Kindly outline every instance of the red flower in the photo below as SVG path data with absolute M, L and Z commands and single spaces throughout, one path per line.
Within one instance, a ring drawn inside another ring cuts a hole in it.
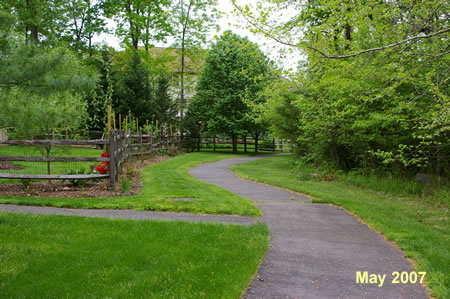
M 101 174 L 105 174 L 109 173 L 110 169 L 109 165 L 109 161 L 105 161 L 103 162 L 102 162 L 98 165 L 95 167 L 95 171 Z M 109 153 L 107 152 L 103 152 L 102 154 L 101 152 L 101 157 L 105 158 L 109 157 Z

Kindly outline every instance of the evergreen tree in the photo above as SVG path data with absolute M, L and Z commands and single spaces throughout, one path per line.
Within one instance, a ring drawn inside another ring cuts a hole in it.
M 163 75 L 158 77 L 155 90 L 153 99 L 152 104 L 153 115 L 154 115 L 153 119 L 159 121 L 159 123 L 169 123 L 176 119 L 177 111 L 177 107 L 175 102 L 170 94 L 169 76 Z
M 113 85 L 112 76 L 112 71 L 111 50 L 105 47 L 99 52 L 99 56 L 91 58 L 88 62 L 96 67 L 100 74 L 100 79 L 95 87 L 90 94 L 85 97 L 89 116 L 88 127 L 89 129 L 94 130 L 103 131 L 106 125 L 107 119 L 107 107 L 112 104 Z
M 0 126 L 14 127 L 18 133 L 25 137 L 44 133 L 49 134 L 56 130 L 79 127 L 86 119 L 85 108 L 81 97 L 83 93 L 88 92 L 95 85 L 97 77 L 94 71 L 82 65 L 75 55 L 63 48 L 52 48 L 38 47 L 33 44 L 27 44 L 24 38 L 14 33 L 15 20 L 8 13 L 0 12 L 0 70 Z
M 117 74 L 118 78 L 117 84 L 113 96 L 113 105 L 116 112 L 126 116 L 130 112 L 136 117 L 142 120 L 148 119 L 149 121 L 152 117 L 151 103 L 152 101 L 152 90 L 149 78 L 149 71 L 142 62 L 139 52 L 140 51 L 132 49 L 132 54 L 124 68 L 125 69 Z

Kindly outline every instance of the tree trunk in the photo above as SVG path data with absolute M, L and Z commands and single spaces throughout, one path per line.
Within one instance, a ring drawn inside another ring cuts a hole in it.
M 30 30 L 30 36 L 32 41 L 37 43 L 39 42 L 38 33 L 38 26 L 34 24 L 27 24 L 26 26 L 27 30 L 26 34 L 28 37 L 28 30 Z M 33 1 L 31 0 L 27 0 L 26 2 L 26 6 L 28 11 L 32 16 L 36 15 L 35 7 L 33 5 Z M 26 38 L 27 41 L 31 40 L 27 38 Z
M 233 153 L 237 153 L 237 138 L 235 134 L 233 134 L 232 137 L 232 151 Z
M 190 1 L 186 15 L 186 18 L 183 27 L 181 45 L 181 60 L 180 81 L 180 119 L 183 120 L 184 110 L 186 102 L 185 99 L 184 75 L 185 73 L 185 44 L 187 25 L 188 27 L 189 16 L 192 4 L 192 1 Z
M 259 138 L 258 134 L 256 134 L 255 139 L 255 153 L 259 152 L 258 151 L 258 146 Z

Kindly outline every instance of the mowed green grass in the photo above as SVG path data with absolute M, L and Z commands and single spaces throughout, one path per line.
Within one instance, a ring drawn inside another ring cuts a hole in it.
M 77 208 L 108 209 L 125 209 L 167 211 L 179 211 L 195 213 L 216 214 L 227 214 L 257 216 L 263 214 L 251 200 L 243 198 L 231 192 L 211 184 L 204 183 L 188 174 L 189 169 L 199 164 L 217 161 L 228 158 L 246 156 L 242 154 L 201 152 L 177 156 L 166 161 L 146 167 L 143 173 L 143 182 L 141 194 L 136 196 L 101 198 L 50 198 L 28 197 L 0 197 L 0 203 Z M 195 201 L 174 201 L 169 198 L 195 198 Z
M 450 250 L 450 229 L 448 209 L 444 206 L 437 205 L 428 203 L 418 197 L 410 196 L 394 196 L 338 182 L 332 182 L 303 180 L 299 179 L 310 174 L 301 174 L 301 169 L 294 169 L 294 156 L 278 156 L 233 166 L 232 170 L 242 177 L 257 181 L 274 185 L 289 189 L 309 195 L 313 197 L 313 202 L 320 203 L 329 203 L 341 206 L 384 234 L 388 240 L 393 240 L 405 251 L 406 255 L 417 262 L 417 271 L 423 271 L 427 272 L 425 279 L 427 284 L 432 290 L 432 295 L 441 298 L 450 298 Z
M 267 226 L 261 223 L 247 227 L 235 225 L 213 224 L 198 224 L 180 222 L 116 220 L 65 216 L 52 216 L 13 214 L 0 212 L 0 298 L 203 298 L 239 298 L 242 294 L 256 272 L 269 244 L 269 234 Z

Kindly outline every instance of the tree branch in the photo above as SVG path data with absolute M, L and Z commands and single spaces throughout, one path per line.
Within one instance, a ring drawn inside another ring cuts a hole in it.
M 450 28 L 448 28 L 443 30 L 432 33 L 428 35 L 416 36 L 388 45 L 380 47 L 368 49 L 358 52 L 352 54 L 344 55 L 328 55 L 321 51 L 313 47 L 309 46 L 307 46 L 307 48 L 317 52 L 325 58 L 330 59 L 342 59 L 359 56 L 360 55 L 371 52 L 379 51 L 398 46 L 405 43 L 416 40 L 430 38 L 450 31 Z
M 235 0 L 231 0 L 231 2 L 233 5 L 245 19 L 250 25 L 259 31 L 263 34 L 277 42 L 287 46 L 293 47 L 297 47 L 297 46 L 289 42 L 284 41 L 268 32 L 266 30 L 259 26 L 248 17 L 245 13 L 240 6 L 235 3 Z
M 315 47 L 307 46 L 305 47 L 318 53 L 325 58 L 330 59 L 342 59 L 359 56 L 363 54 L 372 52 L 379 51 L 397 46 L 408 42 L 417 40 L 430 38 L 450 31 L 450 29 L 448 28 L 429 34 L 430 35 L 416 36 L 412 37 L 392 44 L 380 47 L 368 49 L 358 52 L 352 54 L 344 55 L 328 55 Z M 263 34 L 277 42 L 287 46 L 298 48 L 300 47 L 299 44 L 293 44 L 280 39 L 257 24 L 246 15 L 242 8 L 236 4 L 235 0 L 231 0 L 232 4 L 245 19 L 250 25 Z

